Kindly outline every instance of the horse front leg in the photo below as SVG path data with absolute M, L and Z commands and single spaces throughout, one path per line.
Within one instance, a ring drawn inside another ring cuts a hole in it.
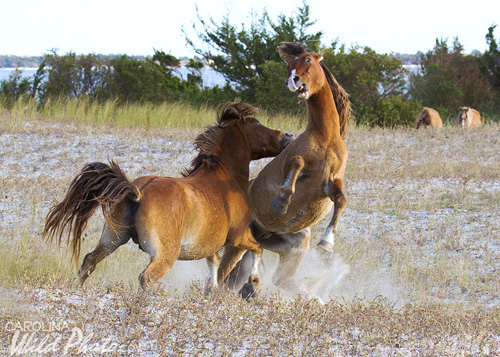
M 256 298 L 256 290 L 257 284 L 258 286 L 260 282 L 259 275 L 259 269 L 260 263 L 262 259 L 263 250 L 261 248 L 260 251 L 249 251 L 252 262 L 251 271 L 250 276 L 247 283 L 244 284 L 239 293 L 245 299 Z
M 326 251 L 333 252 L 334 237 L 335 237 L 338 222 L 342 211 L 347 204 L 347 200 L 345 196 L 342 191 L 343 183 L 341 179 L 336 179 L 327 181 L 324 187 L 325 194 L 334 202 L 334 210 L 331 222 L 328 225 L 325 233 L 318 244 L 318 246 Z
M 290 203 L 292 195 L 295 193 L 295 188 L 297 179 L 305 164 L 304 159 L 300 156 L 294 156 L 288 164 L 286 178 L 284 185 L 280 187 L 278 196 L 272 203 L 271 205 L 274 211 L 279 214 L 286 214 Z
M 221 259 L 218 253 L 219 252 L 217 252 L 213 254 L 213 255 L 206 258 L 209 270 L 209 282 L 205 292 L 207 294 L 213 290 L 211 289 L 214 289 L 218 287 L 218 278 L 217 280 L 218 270 L 220 265 Z
M 219 269 L 219 280 L 224 280 L 242 255 L 247 249 L 251 259 L 251 265 L 249 278 L 247 283 L 244 284 L 239 293 L 246 299 L 252 298 L 256 296 L 256 286 L 260 283 L 259 274 L 259 266 L 262 258 L 263 250 L 261 246 L 253 236 L 249 227 L 247 227 L 241 235 L 239 234 L 228 236 L 228 243 L 235 247 L 228 250 L 228 257 L 223 256 L 223 264 L 221 264 L 221 269 Z M 227 245 L 226 248 L 230 248 Z
M 236 282 L 232 282 L 227 279 L 229 275 L 235 268 L 238 263 L 241 259 L 243 255 L 246 251 L 245 249 L 236 247 L 231 245 L 226 245 L 222 256 L 221 263 L 218 270 L 218 285 L 223 283 L 227 285 L 229 289 L 234 290 L 234 286 L 238 284 Z M 248 270 L 248 274 L 245 274 L 248 276 L 250 270 Z M 238 285 L 242 285 L 242 283 Z

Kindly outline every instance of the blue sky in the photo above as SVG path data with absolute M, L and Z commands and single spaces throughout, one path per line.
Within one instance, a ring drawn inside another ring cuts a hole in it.
M 196 38 L 191 26 L 196 19 L 195 4 L 197 4 L 203 17 L 218 20 L 229 13 L 235 25 L 249 24 L 251 10 L 260 14 L 265 7 L 274 20 L 280 13 L 289 16 L 295 13 L 303 0 L 242 1 L 228 0 L 188 0 L 180 1 L 162 0 L 122 1 L 108 0 L 45 0 L 5 1 L 0 7 L 0 54 L 31 55 L 41 55 L 54 47 L 63 52 L 144 55 L 152 55 L 157 48 L 178 57 L 195 55 L 186 45 L 181 29 L 183 25 L 191 38 Z M 455 36 L 464 45 L 466 54 L 476 49 L 482 52 L 486 49 L 485 35 L 490 24 L 499 23 L 494 37 L 500 39 L 500 0 L 452 1 L 429 0 L 411 1 L 381 0 L 377 1 L 369 0 L 309 0 L 312 18 L 317 21 L 312 30 L 324 32 L 323 43 L 328 44 L 336 38 L 348 46 L 355 44 L 372 47 L 377 53 L 415 53 L 419 50 L 425 52 L 433 47 L 436 38 L 448 39 L 450 44 Z

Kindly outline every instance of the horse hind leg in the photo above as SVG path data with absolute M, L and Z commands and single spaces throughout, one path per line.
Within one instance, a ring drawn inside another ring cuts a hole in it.
M 318 244 L 318 248 L 319 247 L 329 252 L 333 252 L 334 239 L 336 232 L 338 223 L 341 213 L 346 205 L 348 201 L 342 191 L 342 180 L 336 179 L 332 182 L 328 182 L 325 186 L 324 190 L 327 195 L 334 203 L 334 210 L 333 214 L 332 219 L 327 228 L 325 233 Z
M 156 282 L 168 272 L 180 255 L 181 248 L 180 243 L 175 245 L 175 239 L 167 237 L 161 237 L 155 230 L 141 229 L 138 233 L 138 240 L 143 250 L 149 254 L 151 258 L 149 264 L 143 272 L 139 276 L 139 281 L 140 285 L 144 290 Z M 162 243 L 167 241 L 167 244 Z
M 96 248 L 91 252 L 86 255 L 79 270 L 78 276 L 80 284 L 83 284 L 90 275 L 95 269 L 97 264 L 112 253 L 122 245 L 128 242 L 131 236 L 128 231 L 122 232 L 118 234 L 112 231 L 109 226 L 105 223 L 100 240 Z
M 300 232 L 291 234 L 280 234 L 266 231 L 257 221 L 251 221 L 250 226 L 253 235 L 263 248 L 279 254 L 279 260 L 278 265 L 272 279 L 273 283 L 280 288 L 289 291 L 301 293 L 305 293 L 304 289 L 301 289 L 295 279 L 295 275 L 310 248 L 311 232 L 309 227 Z M 228 277 L 228 281 L 241 284 L 244 279 L 251 279 L 252 259 L 250 252 L 247 252 Z
M 305 257 L 310 247 L 311 233 L 309 228 L 307 228 L 301 232 L 290 234 L 283 234 L 264 243 L 263 246 L 279 254 L 279 260 L 278 265 L 272 279 L 273 283 L 277 286 L 286 290 L 299 293 L 304 292 L 298 285 L 296 281 L 295 276 Z
M 287 173 L 286 178 L 284 184 L 280 187 L 278 196 L 271 204 L 274 211 L 279 214 L 286 214 L 291 200 L 291 196 L 295 193 L 295 189 L 296 183 L 298 177 L 305 165 L 304 160 L 301 156 L 294 156 L 290 161 L 288 165 Z
M 262 257 L 263 252 L 262 250 L 259 252 L 249 251 L 249 259 L 251 260 L 250 275 L 248 279 L 248 282 L 243 285 L 239 292 L 243 299 L 247 299 L 256 298 L 256 287 L 260 284 L 259 271 L 259 267 Z

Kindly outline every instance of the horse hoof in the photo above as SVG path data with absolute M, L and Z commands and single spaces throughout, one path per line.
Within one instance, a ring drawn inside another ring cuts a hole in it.
M 271 204 L 271 206 L 276 213 L 283 215 L 287 213 L 287 208 L 286 206 L 282 206 L 279 202 L 278 199 L 275 199 Z
M 323 240 L 322 240 L 316 245 L 319 247 L 328 252 L 333 252 L 333 244 Z
M 245 283 L 239 292 L 239 293 L 242 297 L 242 298 L 246 300 L 255 299 L 257 295 L 255 285 L 249 284 L 250 283 Z

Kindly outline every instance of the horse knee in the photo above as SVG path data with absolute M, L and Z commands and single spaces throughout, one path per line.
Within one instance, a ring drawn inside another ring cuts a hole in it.
M 289 163 L 289 169 L 294 170 L 300 170 L 305 166 L 305 162 L 303 157 L 299 155 L 293 156 Z
M 335 205 L 338 205 L 339 208 L 344 208 L 347 204 L 347 199 L 345 195 L 344 195 L 342 191 L 340 191 L 340 193 L 336 196 L 335 201 Z

